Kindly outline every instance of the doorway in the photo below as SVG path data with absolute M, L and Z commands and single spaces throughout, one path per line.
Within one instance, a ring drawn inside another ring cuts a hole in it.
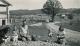
M 2 20 L 2 25 L 6 25 L 6 20 Z

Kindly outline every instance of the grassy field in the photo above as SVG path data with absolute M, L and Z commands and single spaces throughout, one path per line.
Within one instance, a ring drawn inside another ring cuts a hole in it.
M 80 46 L 80 21 L 74 20 L 70 21 L 73 23 L 71 25 L 68 20 L 67 23 L 65 22 L 62 23 L 63 27 L 66 28 L 67 35 L 65 36 L 68 38 L 66 38 L 69 45 L 74 46 Z M 60 26 L 61 23 L 58 23 L 54 24 Z
M 63 27 L 68 29 L 72 29 L 71 30 L 80 32 L 80 20 L 78 23 L 77 20 L 74 21 L 71 21 L 72 24 L 70 24 L 68 20 L 67 24 L 66 22 L 62 23 Z M 60 23 L 55 24 L 58 25 L 60 25 Z

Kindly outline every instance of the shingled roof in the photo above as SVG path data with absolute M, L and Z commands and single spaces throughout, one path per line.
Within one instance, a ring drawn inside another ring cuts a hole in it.
M 1 7 L 11 6 L 11 5 L 8 1 L 4 0 L 0 0 L 0 2 L 4 3 L 2 4 L 0 4 Z

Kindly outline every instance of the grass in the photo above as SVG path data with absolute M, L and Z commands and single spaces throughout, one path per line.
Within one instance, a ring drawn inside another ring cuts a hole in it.
M 80 22 L 78 22 L 74 21 L 74 22 L 71 23 L 73 24 L 67 23 L 62 23 L 63 27 L 69 29 L 80 32 Z M 60 26 L 60 23 L 55 24 L 59 26 Z
M 68 32 L 66 35 L 67 39 L 66 37 L 67 43 L 68 44 L 71 46 L 80 46 L 80 21 L 74 20 L 70 21 L 73 23 L 71 25 L 68 20 L 66 24 L 66 22 L 62 23 L 63 27 L 67 29 L 70 29 L 66 31 Z M 54 24 L 60 26 L 61 23 L 58 23 Z
M 80 32 L 79 34 L 75 32 L 73 33 L 69 32 L 71 33 L 67 33 L 66 36 L 66 40 L 68 45 L 73 46 L 80 46 Z

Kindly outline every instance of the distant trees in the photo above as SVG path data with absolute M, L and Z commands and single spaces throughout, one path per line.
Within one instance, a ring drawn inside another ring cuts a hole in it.
M 68 14 L 68 19 L 72 20 L 73 19 L 73 15 L 71 13 L 69 16 Z
M 47 0 L 43 7 L 42 11 L 47 14 L 53 15 L 51 16 L 51 20 L 53 23 L 55 15 L 61 10 L 59 9 L 62 9 L 63 8 L 61 4 L 58 0 Z
M 75 13 L 76 14 L 80 14 L 80 9 L 76 9 L 72 11 L 73 15 Z

